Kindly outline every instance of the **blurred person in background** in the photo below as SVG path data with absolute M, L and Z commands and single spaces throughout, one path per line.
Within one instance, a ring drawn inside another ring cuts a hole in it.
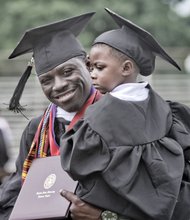
M 12 145 L 12 134 L 11 130 L 7 121 L 4 117 L 0 117 L 0 184 L 1 184 L 4 178 L 4 177 L 8 175 L 8 170 L 6 166 L 6 165 L 9 160 L 9 150 Z

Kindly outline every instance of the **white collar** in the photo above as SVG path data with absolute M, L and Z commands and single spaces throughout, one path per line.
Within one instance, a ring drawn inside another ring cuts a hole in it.
M 59 107 L 57 107 L 56 116 L 58 118 L 63 118 L 68 121 L 72 121 L 72 120 L 76 114 L 76 112 L 68 112 Z
M 149 89 L 145 87 L 147 86 L 148 82 L 144 82 L 140 83 L 128 83 L 120 85 L 113 89 L 110 93 L 113 96 L 119 99 L 129 101 L 142 101 L 148 98 L 149 90 Z

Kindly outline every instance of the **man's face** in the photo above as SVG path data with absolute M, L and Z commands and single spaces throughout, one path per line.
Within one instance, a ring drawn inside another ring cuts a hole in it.
M 85 62 L 78 58 L 73 58 L 59 65 L 50 71 L 39 76 L 39 80 L 41 84 L 42 89 L 47 98 L 53 103 L 60 107 L 66 111 L 71 112 L 78 111 L 83 105 L 87 99 L 90 93 L 91 85 L 91 80 L 89 72 L 86 67 Z

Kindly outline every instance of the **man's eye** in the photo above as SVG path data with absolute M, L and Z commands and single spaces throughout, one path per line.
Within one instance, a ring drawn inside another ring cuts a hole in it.
M 48 85 L 50 83 L 51 79 L 43 79 L 39 81 L 41 82 L 40 83 L 44 85 Z
M 69 68 L 70 69 L 65 69 L 64 72 L 64 76 L 70 75 L 73 71 L 73 69 Z

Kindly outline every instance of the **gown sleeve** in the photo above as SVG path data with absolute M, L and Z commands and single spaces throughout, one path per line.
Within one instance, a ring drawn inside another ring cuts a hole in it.
M 90 128 L 89 124 L 80 120 L 73 129 L 66 133 L 61 137 L 60 143 L 61 151 L 60 149 L 61 155 L 61 163 L 64 170 L 69 173 L 70 176 L 75 180 L 83 180 L 87 176 L 96 173 L 101 172 L 105 169 L 108 164 L 110 160 L 110 154 L 107 146 L 103 139 L 99 135 L 99 134 L 94 131 Z
M 180 142 L 183 149 L 185 163 L 181 185 L 180 190 L 178 197 L 178 201 L 174 210 L 173 217 L 172 215 L 172 220 L 179 220 L 190 219 L 190 166 L 190 108 L 187 106 L 183 104 L 176 102 L 169 102 L 172 111 L 173 121 L 173 126 L 171 130 L 171 135 L 179 142 Z
M 0 219 L 4 220 L 8 220 L 16 200 L 21 188 L 22 182 L 21 173 L 22 175 L 22 169 L 25 158 L 26 158 L 28 153 L 35 133 L 36 128 L 36 119 L 34 120 L 28 124 L 23 133 L 21 138 L 20 145 L 19 154 L 16 161 L 16 171 L 9 176 L 5 180 L 0 187 Z
M 88 186 L 92 183 L 89 183 L 93 177 L 101 176 L 111 189 L 125 200 L 127 205 L 128 201 L 132 210 L 134 208 L 137 213 L 141 211 L 146 217 L 148 216 L 152 219 L 164 219 L 163 216 L 167 219 L 171 217 L 177 198 L 179 191 L 184 163 L 182 156 L 182 150 L 179 144 L 173 139 L 168 137 L 164 137 L 159 140 L 135 146 L 109 146 L 98 133 L 91 129 L 90 125 L 85 121 L 80 121 L 74 128 L 61 137 L 61 161 L 63 169 L 67 171 L 73 179 L 78 180 L 82 183 L 84 188 L 97 187 L 95 185 Z M 82 198 L 88 199 L 90 203 L 94 204 L 97 197 L 96 194 L 99 192 L 98 187 L 96 192 L 91 188 L 91 198 L 89 193 L 84 192 Z M 101 206 L 101 201 L 97 199 L 96 204 Z M 134 218 L 135 212 L 134 211 L 133 216 Z M 134 219 L 139 219 L 138 217 Z

